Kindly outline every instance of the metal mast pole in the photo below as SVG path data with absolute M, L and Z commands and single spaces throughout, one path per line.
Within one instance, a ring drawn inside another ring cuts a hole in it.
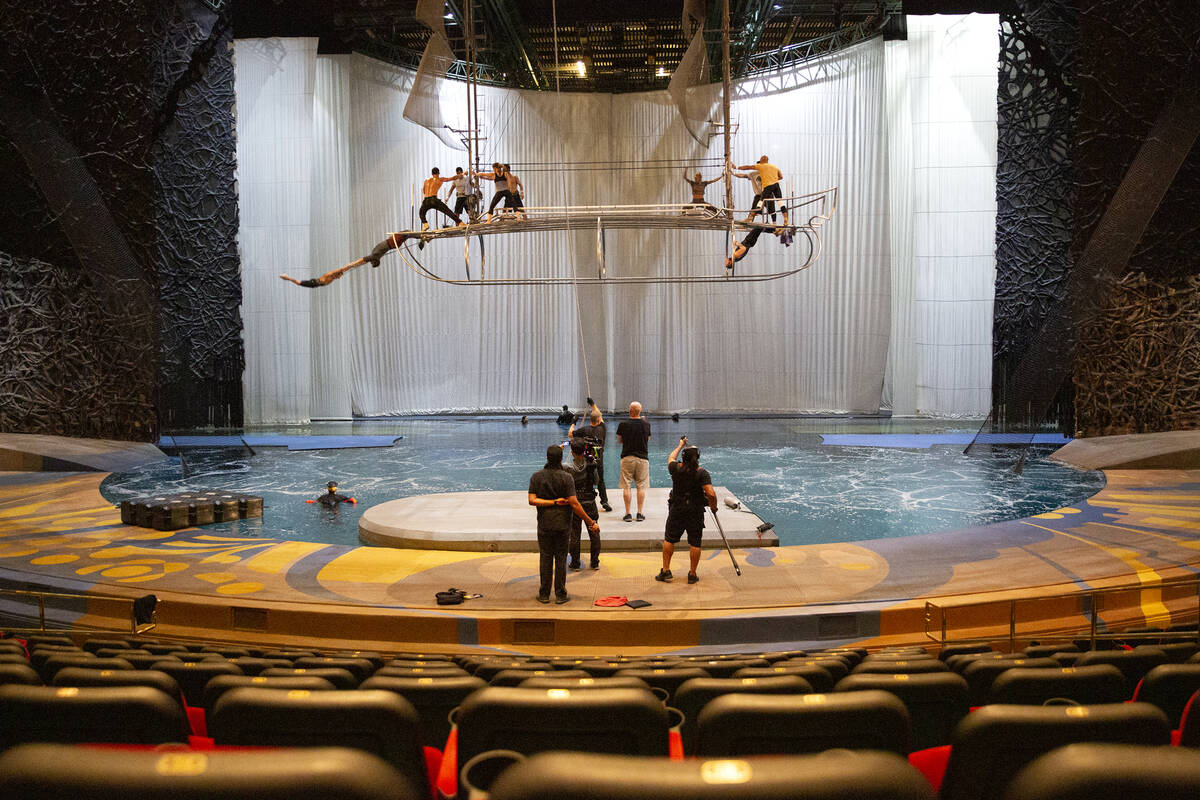
M 731 162 L 731 124 L 730 101 L 731 87 L 730 64 L 730 11 L 729 0 L 723 0 L 722 56 L 723 62 L 723 96 L 722 100 L 724 121 L 723 131 L 725 162 L 727 168 L 725 178 L 726 207 L 732 215 L 733 208 L 732 185 L 732 176 L 728 169 Z

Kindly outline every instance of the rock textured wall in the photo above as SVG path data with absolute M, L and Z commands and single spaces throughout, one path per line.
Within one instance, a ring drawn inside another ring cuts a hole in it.
M 0 430 L 152 440 L 162 427 L 240 426 L 242 357 L 234 159 L 232 34 L 228 7 L 218 13 L 201 0 L 63 0 L 42 4 L 0 0 L 0 183 L 0 306 L 5 318 L 0 333 Z

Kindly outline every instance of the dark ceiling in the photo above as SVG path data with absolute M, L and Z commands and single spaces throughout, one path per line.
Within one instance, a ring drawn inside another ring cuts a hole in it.
M 682 29 L 683 0 L 447 0 L 445 14 L 447 37 L 458 58 L 465 59 L 467 2 L 471 2 L 481 80 L 519 88 L 570 91 L 624 92 L 665 89 L 687 46 Z M 902 0 L 729 0 L 731 25 L 731 71 L 734 77 L 778 68 L 785 63 L 841 47 L 885 29 L 888 35 L 903 36 Z M 417 0 L 234 0 L 234 32 L 236 37 L 320 36 L 320 52 L 360 52 L 398 65 L 416 67 L 430 32 L 413 17 Z M 707 40 L 716 80 L 720 75 L 722 2 L 708 0 Z

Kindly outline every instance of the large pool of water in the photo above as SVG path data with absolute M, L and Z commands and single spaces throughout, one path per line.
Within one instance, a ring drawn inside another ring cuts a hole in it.
M 727 487 L 761 518 L 774 523 L 782 544 L 852 541 L 928 533 L 1030 516 L 1082 500 L 1104 487 L 1103 474 L 1061 466 L 1045 458 L 1054 448 L 1032 448 L 1022 474 L 1013 471 L 1021 451 L 998 447 L 984 456 L 963 456 L 961 446 L 937 445 L 924 449 L 821 445 L 821 433 L 973 433 L 977 426 L 915 421 L 779 419 L 651 419 L 651 486 L 669 486 L 666 458 L 682 433 L 701 450 L 701 464 L 711 472 L 714 484 Z M 526 428 L 511 418 L 415 419 L 333 424 L 255 431 L 259 433 L 402 435 L 392 447 L 290 451 L 283 448 L 208 448 L 183 451 L 184 464 L 169 462 L 133 473 L 116 473 L 105 480 L 100 491 L 109 501 L 192 490 L 225 490 L 263 496 L 264 518 L 207 526 L 218 532 L 340 544 L 357 544 L 358 520 L 365 508 L 397 498 L 430 493 L 479 490 L 526 491 L 530 474 L 542 466 L 546 446 L 563 440 L 565 431 L 550 420 L 532 420 Z M 622 525 L 614 418 L 611 422 L 605 472 L 615 513 L 601 515 L 601 524 Z M 342 493 L 356 496 L 359 504 L 331 512 L 304 502 L 322 492 L 327 480 L 338 480 Z

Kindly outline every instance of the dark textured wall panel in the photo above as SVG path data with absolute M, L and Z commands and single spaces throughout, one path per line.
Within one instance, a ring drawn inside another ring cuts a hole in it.
M 1078 427 L 1088 435 L 1169 430 L 1200 425 L 1200 376 L 1197 372 L 1197 338 L 1200 334 L 1200 319 L 1196 318 L 1196 276 L 1200 271 L 1200 148 L 1193 147 L 1158 208 L 1124 271 L 1127 277 L 1108 289 L 1109 299 L 1097 308 L 1085 308 L 1077 320 L 1079 339 L 1076 369 Z M 1191 0 L 1088 0 L 1081 21 L 1081 46 L 1079 64 L 1080 105 L 1077 149 L 1078 190 L 1075 239 L 1076 252 L 1082 252 L 1151 129 L 1200 51 L 1200 6 Z
M 157 110 L 153 154 L 156 206 L 157 252 L 162 323 L 161 372 L 162 423 L 165 430 L 206 426 L 235 427 L 242 425 L 241 381 L 244 364 L 240 312 L 241 296 L 240 265 L 237 248 L 238 212 L 235 178 L 234 75 L 230 9 L 217 14 L 198 1 L 160 6 L 154 22 L 153 92 Z
M 1016 366 L 1027 353 L 1048 317 L 1062 313 L 1071 266 L 1072 218 L 1075 174 L 1072 155 L 1077 99 L 1074 76 L 1078 33 L 1076 13 L 1072 3 L 1020 3 L 1001 17 L 998 101 L 996 275 L 993 333 L 995 365 L 993 387 L 998 403 L 1013 402 L 1022 388 L 1012 386 Z
M 149 167 L 150 119 L 144 0 L 66 1 L 33 3 L 2 1 L 0 10 L 0 154 L 0 232 L 3 320 L 0 371 L 0 430 L 146 440 L 153 436 L 157 317 L 153 289 L 152 179 Z

